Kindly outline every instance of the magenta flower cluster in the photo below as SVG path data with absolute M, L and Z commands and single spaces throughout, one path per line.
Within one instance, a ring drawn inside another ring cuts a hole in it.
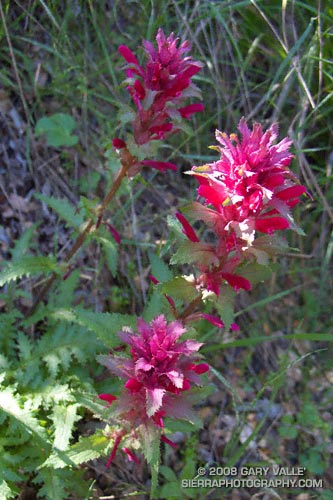
M 227 282 L 234 288 L 250 290 L 251 282 L 240 274 L 245 260 L 254 260 L 258 263 L 266 265 L 270 254 L 275 250 L 271 236 L 276 231 L 295 227 L 290 211 L 299 201 L 306 188 L 298 183 L 297 179 L 288 167 L 293 157 L 289 150 L 291 142 L 287 137 L 276 144 L 278 133 L 277 124 L 273 125 L 264 133 L 260 124 L 255 123 L 251 131 L 243 118 L 239 124 L 241 139 L 235 134 L 229 135 L 216 131 L 216 138 L 220 145 L 211 147 L 220 153 L 220 160 L 199 167 L 195 167 L 188 173 L 196 177 L 199 183 L 198 194 L 202 202 L 196 202 L 187 208 L 187 213 L 195 219 L 204 221 L 213 231 L 216 239 L 215 244 L 201 242 L 193 228 L 181 213 L 177 216 L 182 224 L 184 232 L 193 244 L 188 250 L 201 256 L 197 261 L 199 274 L 196 284 L 219 295 L 221 284 Z
M 177 48 L 178 40 L 172 32 L 167 38 L 160 27 L 156 36 L 157 48 L 147 40 L 143 42 L 145 53 L 148 60 L 145 65 L 141 65 L 131 50 L 126 45 L 121 45 L 118 50 L 127 63 L 125 67 L 127 89 L 131 96 L 136 109 L 135 116 L 132 124 L 135 143 L 140 146 L 155 140 L 163 140 L 170 134 L 181 128 L 183 119 L 188 119 L 195 113 L 203 111 L 203 104 L 199 103 L 184 105 L 184 100 L 192 97 L 201 98 L 200 90 L 192 83 L 192 77 L 201 70 L 203 64 L 185 55 L 190 49 L 189 41 L 185 41 Z M 150 166 L 159 170 L 176 169 L 176 165 L 153 160 L 145 160 L 140 163 L 145 166 Z M 116 139 L 118 146 L 126 147 L 125 141 Z
M 174 418 L 191 419 L 193 415 L 190 399 L 187 395 L 192 386 L 201 384 L 200 375 L 209 370 L 207 363 L 197 363 L 197 352 L 202 344 L 194 340 L 178 341 L 186 331 L 180 321 L 174 321 L 168 324 L 164 316 L 160 314 L 149 324 L 139 318 L 137 324 L 138 334 L 128 329 L 119 333 L 120 339 L 131 348 L 130 352 L 131 357 L 127 358 L 112 354 L 108 356 L 100 356 L 99 361 L 109 369 L 111 373 L 125 380 L 124 388 L 119 398 L 109 394 L 102 394 L 98 396 L 112 405 L 112 416 L 120 421 L 130 429 L 139 429 L 146 426 L 152 425 L 164 428 L 163 418 L 166 416 Z

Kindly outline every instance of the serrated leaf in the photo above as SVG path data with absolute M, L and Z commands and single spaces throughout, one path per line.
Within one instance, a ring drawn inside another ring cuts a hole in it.
M 169 228 L 173 230 L 174 234 L 182 240 L 185 240 L 185 236 L 182 231 L 184 229 L 178 219 L 174 216 L 168 215 L 167 218 L 167 223 L 169 227 Z
M 74 424 L 81 417 L 77 413 L 78 406 L 75 404 L 65 406 L 63 405 L 58 405 L 54 407 L 52 414 L 52 418 L 55 428 L 54 439 L 53 446 L 60 450 L 64 450 L 68 447 L 70 439 L 72 435 Z
M 76 402 L 81 405 L 88 409 L 90 411 L 95 415 L 100 417 L 103 419 L 104 416 L 107 411 L 108 413 L 108 407 L 106 406 L 104 400 L 102 403 L 100 399 L 98 399 L 97 395 L 90 395 L 85 393 L 83 394 L 76 392 L 75 397 Z
M 35 223 L 30 226 L 20 237 L 15 243 L 14 248 L 10 250 L 10 252 L 12 256 L 13 261 L 16 261 L 22 258 L 27 251 L 31 240 L 39 224 Z
M 149 258 L 151 265 L 151 274 L 155 277 L 156 277 L 158 281 L 163 282 L 167 281 L 172 279 L 173 275 L 171 271 L 165 262 L 158 256 L 154 253 L 149 253 Z
M 265 265 L 261 265 L 257 263 L 248 264 L 241 270 L 240 275 L 245 278 L 249 280 L 252 286 L 253 286 L 261 282 L 267 281 L 270 278 L 272 271 L 269 267 Z
M 218 308 L 219 315 L 223 322 L 227 332 L 230 328 L 230 326 L 234 319 L 234 304 L 236 293 L 233 288 L 227 285 L 220 285 L 220 295 L 214 300 L 217 310 Z
M 118 251 L 116 243 L 113 242 L 106 238 L 98 236 L 94 238 L 101 243 L 106 259 L 108 266 L 113 277 L 116 277 L 117 273 L 118 265 Z
M 47 500 L 58 500 L 61 498 L 66 498 L 66 484 L 62 477 L 57 474 L 54 470 L 44 469 L 38 471 L 37 477 L 34 479 L 34 483 L 43 483 L 43 484 L 38 493 L 38 496 L 46 499 Z
M 185 241 L 179 248 L 176 252 L 172 257 L 170 261 L 171 264 L 185 264 L 198 263 L 205 266 L 215 265 L 216 267 L 219 263 L 219 259 L 216 255 L 215 250 L 213 246 L 207 243 L 197 242 Z
M 143 434 L 143 453 L 147 461 L 151 468 L 151 488 L 150 497 L 154 498 L 158 483 L 158 478 L 160 462 L 160 430 L 156 428 L 151 425 L 145 427 L 145 431 Z
M 178 276 L 167 282 L 160 285 L 159 286 L 162 292 L 169 295 L 173 298 L 179 299 L 190 302 L 197 296 L 197 292 L 194 284 L 183 277 Z
M 50 314 L 53 318 L 63 321 L 75 323 L 85 327 L 89 330 L 94 332 L 109 348 L 118 344 L 119 340 L 116 334 L 121 330 L 123 326 L 135 327 L 137 318 L 133 315 L 114 313 L 97 313 L 78 308 L 76 309 L 58 309 Z
M 53 147 L 68 146 L 74 146 L 78 141 L 78 136 L 71 134 L 76 127 L 76 123 L 72 116 L 65 113 L 57 113 L 48 117 L 44 117 L 38 120 L 36 125 L 35 132 L 38 135 L 45 135 L 48 145 Z
M 44 429 L 40 425 L 37 419 L 33 416 L 31 412 L 20 407 L 19 403 L 13 393 L 8 388 L 0 392 L 0 412 L 2 412 L 16 421 L 29 432 L 30 435 L 32 433 L 36 436 L 43 442 L 44 446 L 48 447 L 49 443 Z
M 0 499 L 2 500 L 6 500 L 14 497 L 17 495 L 17 491 L 12 490 L 5 480 L 1 480 L 0 478 Z
M 51 208 L 59 217 L 65 221 L 69 227 L 76 227 L 78 230 L 83 223 L 83 216 L 79 213 L 77 213 L 75 208 L 65 199 L 59 199 L 52 197 L 50 197 L 37 193 L 33 196 L 39 200 L 43 202 Z
M 24 276 L 28 276 L 43 273 L 58 272 L 58 267 L 56 262 L 53 258 L 40 256 L 41 257 L 24 257 L 18 261 L 12 262 L 0 274 L 0 286 L 3 286 L 7 283 L 21 278 Z
M 179 498 L 183 499 L 184 497 L 184 490 L 183 492 L 180 486 L 180 482 L 178 480 L 174 481 L 172 481 L 168 480 L 167 484 L 163 485 L 158 492 L 158 497 L 162 499 Z
M 105 453 L 106 449 L 109 444 L 110 440 L 100 433 L 96 433 L 90 436 L 82 438 L 79 442 L 70 447 L 68 450 L 64 451 L 54 449 L 53 454 L 43 463 L 41 467 L 51 467 L 55 469 L 66 467 L 68 465 L 75 466 L 88 461 L 98 458 Z
M 142 314 L 142 318 L 146 321 L 149 322 L 158 315 L 164 312 L 168 304 L 164 296 L 156 289 L 155 289 L 151 295 L 148 301 L 145 306 L 144 310 Z

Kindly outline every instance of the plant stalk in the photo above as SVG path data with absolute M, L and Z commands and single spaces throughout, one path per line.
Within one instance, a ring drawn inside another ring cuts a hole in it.
M 120 151 L 121 167 L 118 172 L 117 176 L 110 190 L 107 194 L 102 203 L 96 207 L 96 211 L 98 214 L 98 221 L 96 225 L 96 229 L 98 228 L 103 217 L 106 208 L 113 198 L 120 187 L 124 177 L 127 175 L 129 169 L 137 162 L 137 158 L 132 156 L 126 147 L 125 148 Z M 95 223 L 94 218 L 90 218 L 82 231 L 78 236 L 73 246 L 63 259 L 63 262 L 68 263 L 72 257 L 76 254 L 84 242 L 87 234 L 89 234 Z M 54 271 L 39 293 L 29 311 L 28 316 L 33 314 L 39 304 L 45 296 L 58 275 Z

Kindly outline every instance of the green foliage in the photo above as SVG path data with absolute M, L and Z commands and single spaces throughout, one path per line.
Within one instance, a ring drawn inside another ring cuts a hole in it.
M 113 314 L 105 313 L 97 313 L 77 308 L 75 309 L 60 309 L 52 312 L 50 316 L 61 321 L 77 324 L 82 326 L 95 333 L 97 337 L 101 340 L 109 347 L 113 347 L 119 343 L 117 332 L 119 332 L 121 326 L 127 326 L 133 328 L 136 326 L 136 317 L 131 315 L 112 313 Z
M 20 259 L 16 261 L 12 261 L 0 274 L 0 286 L 3 286 L 11 281 L 14 281 L 23 277 L 24 276 L 29 276 L 44 273 L 56 272 L 59 273 L 59 269 L 54 258 L 48 257 L 32 257 L 28 256 Z
M 173 298 L 178 299 L 189 302 L 193 300 L 197 296 L 197 292 L 193 282 L 192 283 L 190 279 L 186 279 L 185 277 L 178 276 L 160 285 L 160 290 L 164 293 L 169 295 Z
M 46 135 L 46 140 L 49 146 L 57 147 L 66 146 L 72 146 L 78 143 L 78 136 L 71 134 L 77 126 L 75 121 L 72 116 L 64 113 L 57 113 L 48 117 L 40 118 L 37 122 L 35 132 L 38 135 Z
M 60 218 L 66 222 L 69 227 L 74 227 L 78 229 L 83 223 L 83 218 L 81 214 L 77 213 L 76 209 L 65 199 L 59 199 L 51 197 L 36 193 L 35 196 L 37 199 L 47 204 L 51 209 L 55 211 Z
M 215 419 L 229 441 L 221 446 L 225 463 L 242 462 L 263 436 L 274 458 L 285 461 L 297 460 L 313 474 L 323 474 L 329 461 L 330 420 L 327 416 L 331 395 L 320 409 L 320 381 L 314 391 L 303 379 L 306 369 L 302 365 L 302 378 L 289 394 L 288 384 L 293 377 L 286 368 L 270 377 L 273 369 L 262 360 L 260 372 L 255 372 L 250 356 L 268 351 L 275 364 L 281 361 L 273 346 L 285 343 L 284 354 L 297 357 L 317 342 L 325 348 L 331 341 L 331 276 L 332 236 L 328 228 L 332 218 L 331 125 L 332 107 L 332 8 L 328 2 L 252 2 L 248 0 L 233 2 L 148 1 L 124 3 L 90 2 L 29 2 L 29 14 L 22 2 L 2 2 L 13 53 L 9 48 L 4 22 L 0 22 L 2 68 L 0 84 L 11 96 L 10 104 L 27 128 L 37 120 L 35 134 L 45 137 L 48 147 L 76 147 L 55 159 L 44 153 L 41 141 L 23 141 L 20 130 L 14 138 L 16 123 L 11 110 L 4 121 L 4 152 L 6 147 L 6 126 L 10 131 L 9 165 L 28 162 L 25 171 L 28 194 L 47 179 L 51 195 L 33 195 L 76 232 L 87 217 L 97 219 L 95 194 L 111 182 L 110 171 L 114 172 L 120 163 L 113 151 L 106 170 L 103 145 L 116 135 L 127 140 L 128 123 L 134 118 L 131 106 L 118 100 L 121 91 L 119 70 L 124 63 L 115 48 L 123 42 L 134 48 L 140 46 L 143 37 L 151 40 L 159 25 L 191 41 L 194 57 L 204 61 L 204 70 L 194 77 L 198 86 L 205 89 L 205 112 L 195 117 L 193 130 L 184 141 L 182 134 L 174 134 L 171 143 L 160 153 L 176 156 L 181 168 L 218 158 L 207 155 L 207 146 L 213 142 L 212 129 L 234 130 L 242 114 L 251 120 L 279 121 L 281 133 L 290 132 L 296 155 L 300 155 L 300 170 L 314 199 L 299 208 L 295 218 L 305 229 L 308 238 L 290 240 L 291 247 L 302 247 L 300 256 L 285 256 L 279 274 L 272 274 L 270 295 L 264 285 L 245 297 L 225 285 L 217 303 L 206 298 L 207 313 L 216 308 L 226 327 L 217 344 L 206 345 L 207 361 L 220 370 L 212 370 L 213 382 L 233 396 L 224 399 L 222 415 L 232 420 L 236 414 L 236 429 L 221 426 L 218 404 L 213 409 L 208 434 L 214 434 Z M 146 170 L 141 181 L 162 204 L 152 208 L 150 196 L 142 199 L 133 181 L 138 231 L 130 245 L 121 251 L 102 227 L 87 238 L 91 245 L 68 280 L 58 282 L 54 291 L 32 316 L 23 319 L 32 300 L 30 287 L 32 280 L 13 283 L 23 277 L 65 273 L 56 263 L 63 258 L 42 257 L 34 235 L 46 221 L 31 225 L 18 240 L 7 246 L 6 239 L 26 224 L 28 216 L 25 212 L 4 220 L 4 231 L 1 235 L 5 255 L 12 259 L 0 272 L 0 284 L 5 287 L 1 298 L 0 337 L 0 499 L 19 498 L 28 484 L 39 498 L 58 500 L 75 496 L 82 499 L 92 496 L 92 486 L 84 477 L 82 463 L 108 454 L 113 442 L 101 430 L 84 437 L 79 418 L 94 424 L 94 416 L 107 421 L 107 410 L 97 397 L 102 370 L 94 358 L 119 345 L 117 333 L 122 326 L 135 327 L 136 313 L 149 321 L 160 312 L 170 315 L 170 307 L 163 294 L 169 294 L 177 303 L 189 303 L 197 297 L 197 290 L 186 277 L 175 277 L 163 260 L 182 245 L 173 260 L 185 274 L 182 266 L 201 261 L 215 262 L 211 251 L 187 242 L 178 219 L 169 215 L 176 204 L 165 196 L 165 188 L 180 202 L 187 202 L 192 179 L 178 173 L 156 177 Z M 158 498 L 206 498 L 206 492 L 180 488 L 180 478 L 194 478 L 199 444 L 195 435 L 177 450 L 178 465 L 173 471 L 160 456 L 159 441 L 154 433 L 146 436 L 145 454 L 153 469 L 153 488 Z M 269 277 L 260 264 L 266 265 L 270 251 L 286 251 L 288 245 L 275 234 L 256 239 L 252 249 L 258 264 L 241 270 L 243 276 L 259 282 Z M 162 284 L 150 288 L 143 312 L 134 282 L 136 252 L 141 254 L 144 278 L 150 271 Z M 273 421 L 258 415 L 257 404 L 269 393 L 269 404 L 288 405 L 288 413 L 276 423 L 279 440 L 269 441 Z M 129 224 L 128 191 L 122 189 L 118 202 L 119 212 L 112 207 L 112 216 L 125 227 Z M 62 184 L 55 179 L 65 170 L 67 187 L 74 193 L 83 191 L 78 211 L 63 197 Z M 146 240 L 152 213 L 162 207 L 161 218 L 168 221 L 168 234 L 159 229 Z M 309 361 L 311 373 L 319 364 L 323 380 L 330 375 L 332 364 L 328 351 L 321 354 L 318 362 Z M 195 424 L 167 420 L 165 430 L 196 433 Z M 248 414 L 256 423 L 246 441 L 239 441 Z M 164 242 L 158 257 L 153 253 L 147 255 L 144 244 L 155 248 L 157 238 Z M 235 337 L 227 331 L 235 315 L 242 330 Z M 333 499 L 329 489 L 310 493 L 327 500 Z M 55 109 L 72 110 L 77 122 L 68 113 L 51 114 Z M 197 402 L 203 406 L 207 394 L 199 392 Z M 129 315 L 114 314 L 117 303 Z M 282 457 L 278 446 L 282 439 L 287 453 Z M 160 160 L 157 140 L 151 153 Z M 158 471 L 165 485 L 156 489 Z M 148 149 L 136 148 L 138 155 L 145 157 Z M 95 248 L 102 256 L 95 268 Z M 55 170 L 44 174 L 42 163 Z M 296 410 L 289 409 L 290 402 L 295 402 Z M 207 325 L 198 333 L 205 336 Z M 21 183 L 17 191 L 26 193 Z

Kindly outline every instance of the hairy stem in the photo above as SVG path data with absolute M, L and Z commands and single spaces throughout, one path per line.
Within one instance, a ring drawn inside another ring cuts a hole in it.
M 178 319 L 183 320 L 183 321 L 194 312 L 197 306 L 201 303 L 202 299 L 202 294 L 200 293 L 197 297 L 190 302 L 180 315 L 178 315 Z

